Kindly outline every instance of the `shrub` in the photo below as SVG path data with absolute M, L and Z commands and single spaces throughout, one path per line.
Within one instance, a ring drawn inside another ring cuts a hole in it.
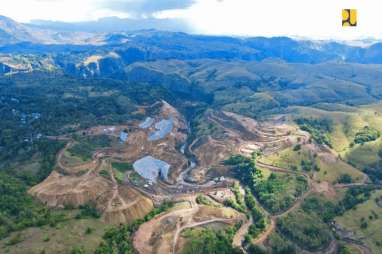
M 338 179 L 337 182 L 341 184 L 348 184 L 353 182 L 353 181 L 352 177 L 348 174 L 341 174 Z
M 367 126 L 366 125 L 363 129 L 356 133 L 354 140 L 354 143 L 359 144 L 363 144 L 372 141 L 374 141 L 380 137 L 381 133 L 377 130 L 371 127 Z
M 101 215 L 97 209 L 95 205 L 96 204 L 90 203 L 86 203 L 88 204 L 82 205 L 80 207 L 80 211 L 76 216 L 75 218 L 77 219 L 94 218 L 100 218 Z

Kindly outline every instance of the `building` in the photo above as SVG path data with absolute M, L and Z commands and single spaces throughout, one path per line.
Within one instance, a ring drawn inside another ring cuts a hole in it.
M 120 137 L 120 141 L 124 143 L 125 142 L 128 140 L 128 133 L 126 131 L 122 131 L 120 134 L 119 139 Z

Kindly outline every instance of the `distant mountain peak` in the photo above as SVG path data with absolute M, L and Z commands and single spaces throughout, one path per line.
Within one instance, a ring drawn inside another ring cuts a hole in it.
M 28 30 L 28 28 L 22 24 L 19 23 L 8 17 L 0 15 L 0 30 L 3 30 L 0 34 L 0 43 L 3 44 L 10 44 L 24 41 L 28 41 L 33 42 L 37 40 L 31 35 L 31 34 Z

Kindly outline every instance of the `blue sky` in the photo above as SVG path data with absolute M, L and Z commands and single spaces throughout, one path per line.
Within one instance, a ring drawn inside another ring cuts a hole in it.
M 144 19 L 146 18 L 169 19 L 173 18 L 182 19 L 190 25 L 195 33 L 249 36 L 279 36 L 283 35 L 305 37 L 319 39 L 340 39 L 344 40 L 357 39 L 369 37 L 382 38 L 382 28 L 380 28 L 380 13 L 382 2 L 377 0 L 1 0 L 0 9 L 0 14 L 10 17 L 18 21 L 27 22 L 34 19 L 53 20 L 72 22 L 95 20 L 103 17 L 116 16 L 122 18 Z M 358 12 L 358 28 L 341 28 L 341 12 L 342 8 L 356 8 Z

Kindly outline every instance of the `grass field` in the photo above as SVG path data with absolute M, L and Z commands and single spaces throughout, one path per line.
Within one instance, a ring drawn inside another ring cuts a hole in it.
M 55 227 L 45 226 L 38 228 L 29 228 L 25 230 L 11 234 L 9 237 L 0 241 L 0 253 L 8 254 L 38 254 L 45 253 L 66 254 L 71 252 L 76 249 L 84 251 L 80 253 L 93 253 L 100 242 L 104 233 L 108 226 L 99 219 L 72 219 L 58 224 Z M 76 211 L 68 211 L 68 216 L 72 217 L 76 215 Z
M 293 119 L 299 118 L 328 119 L 333 123 L 332 130 L 329 134 L 334 150 L 340 153 L 346 153 L 354 139 L 356 133 L 366 126 L 372 127 L 382 132 L 382 112 L 380 108 L 382 104 L 375 104 L 359 107 L 353 107 L 336 104 L 325 104 L 323 105 L 319 105 L 315 108 L 301 107 L 290 107 L 288 110 Z
M 293 148 L 288 148 L 276 153 L 269 156 L 263 157 L 260 158 L 260 161 L 264 162 L 264 163 L 291 170 L 302 170 L 301 163 L 302 159 L 303 160 L 307 161 L 314 160 L 314 158 L 303 146 L 300 151 L 294 151 Z
M 382 138 L 379 138 L 378 140 L 364 144 L 365 145 L 356 145 L 345 154 L 345 159 L 347 160 L 357 167 L 362 169 L 368 166 L 372 165 L 376 163 L 381 159 L 378 154 L 379 152 L 382 148 Z
M 382 198 L 382 189 L 374 192 L 369 200 L 359 205 L 354 209 L 348 211 L 342 216 L 336 218 L 337 223 L 343 226 L 347 229 L 355 232 L 357 237 L 363 238 L 366 245 L 376 254 L 382 254 L 382 207 L 376 203 L 376 198 Z
M 358 170 L 345 162 L 341 160 L 327 160 L 323 157 L 315 156 L 303 145 L 300 151 L 294 151 L 293 148 L 288 148 L 276 154 L 261 158 L 262 162 L 291 170 L 296 170 L 300 171 L 303 170 L 302 161 L 309 162 L 313 165 L 311 172 L 315 171 L 314 164 L 318 166 L 319 170 L 316 175 L 317 180 L 322 181 L 327 181 L 331 183 L 335 183 L 339 177 L 343 174 L 349 174 L 352 178 L 354 182 L 361 181 L 363 178 L 363 174 Z
M 346 174 L 350 175 L 353 180 L 353 182 L 361 182 L 363 178 L 363 173 L 345 162 L 341 160 L 338 160 L 334 162 L 328 162 L 324 160 L 318 159 L 317 161 L 318 167 L 319 165 L 320 170 L 316 175 L 317 179 L 321 181 L 327 181 L 331 183 L 336 183 L 340 176 Z

